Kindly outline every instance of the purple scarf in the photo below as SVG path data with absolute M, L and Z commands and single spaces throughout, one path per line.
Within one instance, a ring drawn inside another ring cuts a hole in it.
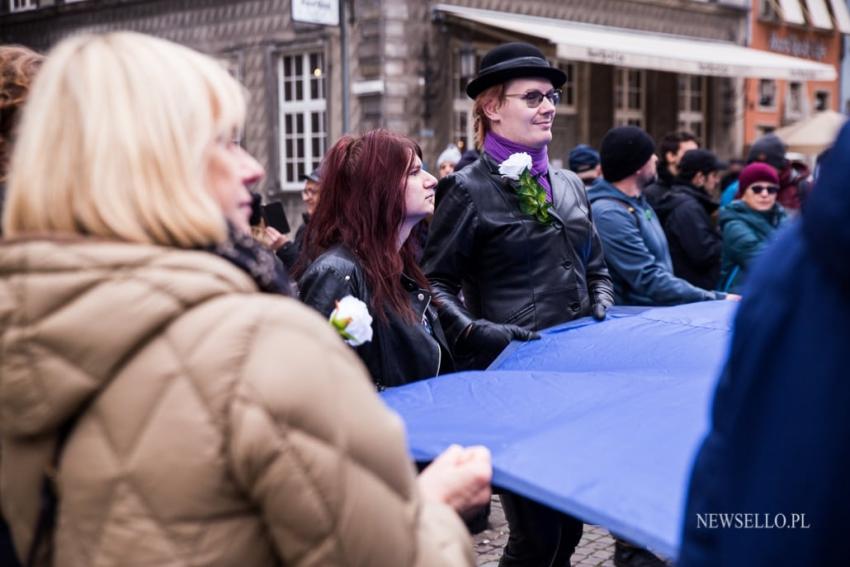
M 546 190 L 548 201 L 553 202 L 551 185 L 548 176 L 549 163 L 548 160 L 548 146 L 544 146 L 539 149 L 532 148 L 513 142 L 490 131 L 486 134 L 483 146 L 484 151 L 499 163 L 504 161 L 509 158 L 511 154 L 524 152 L 529 154 L 532 159 L 532 164 L 531 173 Z

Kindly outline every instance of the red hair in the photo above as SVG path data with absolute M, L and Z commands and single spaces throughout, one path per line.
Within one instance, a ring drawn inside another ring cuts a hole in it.
M 294 272 L 296 278 L 301 276 L 309 265 L 328 249 L 336 245 L 343 245 L 356 257 L 364 271 L 371 294 L 371 309 L 381 320 L 386 320 L 385 310 L 393 310 L 414 323 L 415 315 L 400 279 L 402 273 L 412 278 L 424 289 L 429 289 L 428 283 L 416 261 L 419 246 L 415 237 L 410 237 L 398 251 L 399 231 L 406 214 L 405 197 L 408 175 L 415 156 L 421 157 L 421 148 L 409 138 L 383 130 L 374 130 L 359 136 L 344 135 L 330 150 L 323 160 L 318 204 L 305 232 L 302 253 Z

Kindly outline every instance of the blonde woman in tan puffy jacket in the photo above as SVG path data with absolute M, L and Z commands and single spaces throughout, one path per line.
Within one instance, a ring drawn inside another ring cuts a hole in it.
M 275 275 L 234 235 L 247 228 L 249 196 L 243 184 L 262 173 L 257 163 L 232 140 L 244 120 L 244 102 L 240 86 L 212 59 L 166 41 L 131 33 L 65 39 L 49 56 L 32 91 L 13 156 L 5 223 L 10 239 L 0 244 L 0 500 L 21 560 L 35 565 L 84 566 L 299 566 L 340 565 L 415 566 L 473 565 L 470 539 L 457 513 L 472 511 L 489 500 L 490 458 L 485 448 L 451 448 L 417 479 L 407 456 L 402 424 L 377 398 L 363 366 L 324 320 L 294 300 L 258 291 L 275 289 Z M 56 514 L 41 512 L 42 504 L 57 503 Z

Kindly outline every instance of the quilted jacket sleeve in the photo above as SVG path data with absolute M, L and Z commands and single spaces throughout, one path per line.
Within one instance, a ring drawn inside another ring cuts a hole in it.
M 257 314 L 259 322 L 246 343 L 248 347 L 230 416 L 230 445 L 228 453 L 236 480 L 261 513 L 266 530 L 285 564 L 299 567 L 337 565 L 397 565 L 426 566 L 474 565 L 470 538 L 458 516 L 449 507 L 420 498 L 414 472 L 407 454 L 403 425 L 396 415 L 387 410 L 375 393 L 362 364 L 321 318 L 294 302 L 283 300 L 264 307 Z

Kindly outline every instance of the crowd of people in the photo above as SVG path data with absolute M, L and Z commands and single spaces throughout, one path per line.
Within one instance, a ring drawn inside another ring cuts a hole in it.
M 751 266 L 779 228 L 793 215 L 798 213 L 813 185 L 813 180 L 805 166 L 785 158 L 785 145 L 774 135 L 768 134 L 754 144 L 745 163 L 740 160 L 722 162 L 710 151 L 700 148 L 698 139 L 688 132 L 672 132 L 661 139 L 656 153 L 654 141 L 638 127 L 613 129 L 603 141 L 599 152 L 586 145 L 578 145 L 568 155 L 569 168 L 585 181 L 592 202 L 597 229 L 605 244 L 606 260 L 617 284 L 618 302 L 627 304 L 668 305 L 709 299 L 738 298 Z M 624 210 L 634 214 L 634 220 L 629 222 Z M 622 161 L 634 160 L 622 171 Z M 650 164 L 643 159 L 658 160 Z M 618 208 L 610 201 L 622 203 Z
M 381 405 L 375 391 L 458 370 L 485 369 L 511 341 L 534 341 L 545 328 L 583 317 L 603 321 L 611 305 L 674 305 L 699 301 L 740 300 L 756 259 L 792 211 L 806 204 L 806 173 L 779 159 L 775 137 L 758 142 L 737 177 L 720 177 L 729 168 L 688 133 L 673 133 L 657 144 L 639 127 L 611 128 L 597 150 L 581 144 L 568 155 L 569 170 L 554 167 L 547 152 L 565 74 L 532 45 L 508 42 L 487 53 L 466 92 L 474 101 L 476 151 L 446 147 L 429 172 L 415 140 L 383 129 L 341 137 L 325 155 L 320 168 L 304 176 L 304 221 L 292 240 L 255 214 L 261 200 L 248 190 L 264 176 L 263 167 L 236 142 L 246 111 L 242 88 L 215 60 L 167 41 L 127 32 L 67 38 L 43 59 L 25 48 L 0 48 L 4 96 L 0 156 L 3 187 L 9 171 L 0 249 L 0 404 L 2 511 L 9 530 L 3 559 L 29 565 L 153 564 L 256 565 L 471 565 L 475 561 L 466 526 L 490 503 L 491 461 L 486 447 L 450 447 L 416 477 L 399 420 Z M 582 521 L 517 494 L 500 493 L 511 533 L 499 566 L 566 566 L 583 533 Z M 357 341 L 333 321 L 343 298 L 361 302 L 371 321 L 369 339 Z M 650 553 L 618 539 L 616 565 L 662 564 Z M 720 197 L 731 189 L 735 197 L 721 207 Z

